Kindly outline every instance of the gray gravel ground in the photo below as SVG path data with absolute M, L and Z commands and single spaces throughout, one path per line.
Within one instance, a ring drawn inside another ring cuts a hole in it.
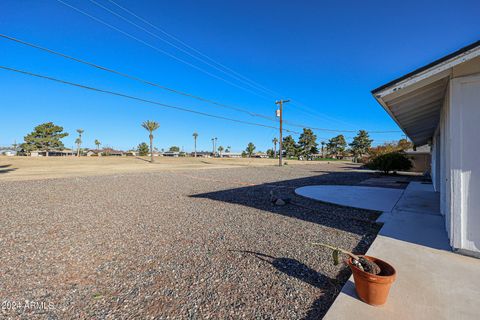
M 332 266 L 330 251 L 310 245 L 314 241 L 322 241 L 361 253 L 366 251 L 380 227 L 371 221 L 378 217 L 376 212 L 346 208 L 312 201 L 293 195 L 294 187 L 312 184 L 355 184 L 372 176 L 368 173 L 350 172 L 340 164 L 307 166 L 261 167 L 166 172 L 13 182 L 0 182 L 0 245 L 2 256 L 0 263 L 0 287 L 1 315 L 6 318 L 32 318 L 65 319 L 72 318 L 105 319 L 317 319 L 323 316 L 350 274 L 344 266 Z M 271 205 L 270 194 L 290 198 L 292 203 L 282 207 Z

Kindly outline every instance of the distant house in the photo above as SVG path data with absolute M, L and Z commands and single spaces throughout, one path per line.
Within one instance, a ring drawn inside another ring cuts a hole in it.
M 211 152 L 199 151 L 196 153 L 197 157 L 209 158 L 212 157 L 212 153 Z M 192 151 L 189 155 L 193 157 L 195 156 L 195 153 L 193 152 Z
M 88 156 L 98 156 L 99 154 L 100 153 L 96 150 L 87 150 L 89 151 L 85 152 L 85 155 Z
M 15 156 L 17 153 L 17 151 L 12 149 L 0 149 L 0 155 L 9 156 Z
M 104 149 L 97 151 L 100 153 L 97 155 L 102 156 L 125 156 L 125 152 L 120 150 L 116 150 L 111 148 L 104 148 Z
M 256 158 L 268 158 L 268 155 L 266 153 L 262 152 L 258 152 L 256 153 L 251 157 Z
M 418 147 L 414 149 L 412 148 L 405 150 L 404 152 L 411 161 L 413 166 L 410 171 L 417 172 L 429 172 L 431 168 L 431 147 L 428 145 L 423 145 L 425 146 Z
M 134 150 L 130 150 L 126 152 L 125 155 L 128 156 L 137 156 L 138 152 Z M 156 155 L 154 152 L 154 156 L 158 155 L 158 152 Z
M 162 153 L 163 156 L 170 157 L 178 157 L 180 156 L 180 152 L 174 151 L 166 151 Z
M 70 149 L 64 149 L 60 150 L 51 150 L 48 152 L 48 156 L 72 156 L 74 155 L 74 151 Z M 47 156 L 46 151 L 34 150 L 36 151 L 31 151 L 30 154 L 31 157 L 42 157 Z
M 241 153 L 227 152 L 226 153 L 222 153 L 221 157 L 228 158 L 241 158 L 242 156 L 242 154 Z

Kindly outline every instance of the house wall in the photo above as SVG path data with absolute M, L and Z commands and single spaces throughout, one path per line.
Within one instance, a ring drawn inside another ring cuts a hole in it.
M 447 199 L 446 203 L 450 216 L 450 224 L 449 229 L 452 234 L 451 241 L 452 247 L 466 252 L 475 252 L 480 253 L 480 170 L 479 166 L 480 152 L 478 141 L 480 118 L 480 73 L 463 77 L 454 78 L 450 82 L 450 113 L 446 119 L 447 131 L 447 137 L 449 136 L 450 143 L 447 156 L 448 166 L 446 186 Z
M 446 228 L 451 245 L 454 249 L 470 255 L 480 256 L 480 168 L 479 164 L 480 154 L 478 138 L 480 119 L 480 73 L 471 75 L 452 78 L 449 83 L 441 113 L 439 124 L 432 141 L 432 180 L 435 190 L 440 192 L 440 211 L 445 217 Z

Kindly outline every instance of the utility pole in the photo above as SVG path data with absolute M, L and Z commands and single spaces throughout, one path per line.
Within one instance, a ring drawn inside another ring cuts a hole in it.
M 214 140 L 214 157 L 216 157 L 217 151 L 216 147 L 217 143 L 217 137 L 215 137 Z
M 278 105 L 279 105 L 279 109 L 277 111 L 277 117 L 279 117 L 279 166 L 282 166 L 283 148 L 283 139 L 282 135 L 283 129 L 283 104 L 291 101 L 289 100 L 279 100 L 274 103 Z
M 214 138 L 211 139 L 212 143 L 212 155 L 214 158 L 215 154 L 215 149 Z

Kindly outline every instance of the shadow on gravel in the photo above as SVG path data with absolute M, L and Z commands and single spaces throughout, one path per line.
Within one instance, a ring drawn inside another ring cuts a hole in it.
M 8 168 L 11 167 L 11 164 L 6 164 L 8 165 L 0 165 L 0 174 L 11 172 L 17 170 L 16 168 Z
M 294 190 L 299 187 L 310 185 L 326 185 L 330 184 L 347 185 L 357 185 L 362 181 L 372 177 L 372 173 L 354 172 L 327 172 L 321 175 L 262 184 L 193 195 L 189 196 L 196 198 L 203 198 L 256 208 L 257 209 L 314 223 L 361 235 L 365 235 L 365 226 L 371 225 L 378 217 L 380 213 L 375 211 L 344 207 L 333 204 L 325 203 L 299 196 L 295 194 Z M 284 206 L 277 206 L 271 201 L 278 198 L 288 199 L 289 203 Z M 372 231 L 376 234 L 376 228 Z
M 252 251 L 230 250 L 231 251 L 254 255 L 258 259 L 273 266 L 276 270 L 322 290 L 322 294 L 310 307 L 307 314 L 302 320 L 313 320 L 319 319 L 325 315 L 327 310 L 341 290 L 344 282 L 349 278 L 350 272 L 348 268 L 345 268 L 340 271 L 336 278 L 331 278 L 313 269 L 301 262 L 293 258 L 275 257 L 265 254 Z
M 281 181 L 199 194 L 190 196 L 196 198 L 203 198 L 251 207 L 261 210 L 322 225 L 362 236 L 352 252 L 359 254 L 364 254 L 375 238 L 381 226 L 375 222 L 381 212 L 345 207 L 321 202 L 302 197 L 295 194 L 294 190 L 299 187 L 309 185 L 335 184 L 342 185 L 357 185 L 362 181 L 372 177 L 372 173 L 364 172 L 327 172 L 322 175 Z M 244 253 L 254 254 L 257 258 L 269 263 L 279 271 L 322 289 L 323 293 L 310 307 L 307 315 L 303 320 L 318 319 L 323 317 L 326 313 L 350 275 L 350 270 L 346 267 L 341 270 L 335 279 L 328 278 L 298 261 L 291 258 L 278 258 L 255 252 L 244 251 Z M 283 206 L 275 206 L 272 201 L 277 198 L 288 199 L 288 203 Z M 237 214 L 242 214 L 239 209 Z

